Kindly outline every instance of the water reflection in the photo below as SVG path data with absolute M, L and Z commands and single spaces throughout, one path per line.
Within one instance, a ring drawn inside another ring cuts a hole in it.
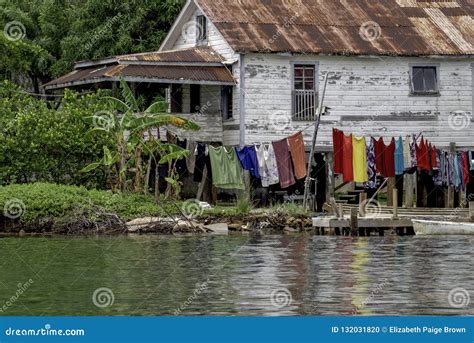
M 0 283 L 0 301 L 4 303 L 14 295 L 20 282 L 24 282 L 31 278 L 35 282 L 1 315 L 175 315 L 337 315 L 474 315 L 473 301 L 463 309 L 449 306 L 448 295 L 453 288 L 462 287 L 473 293 L 472 286 L 474 277 L 473 254 L 474 237 L 377 237 L 361 238 L 288 235 L 283 236 L 249 237 L 238 236 L 222 237 L 173 237 L 147 236 L 100 238 L 0 238 L 0 261 L 2 276 Z M 92 293 L 99 287 L 111 288 L 115 297 L 114 304 L 105 308 L 97 308 L 92 301 Z

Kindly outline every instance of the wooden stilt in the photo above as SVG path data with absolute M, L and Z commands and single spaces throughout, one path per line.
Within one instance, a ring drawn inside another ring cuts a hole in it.
M 393 213 L 393 219 L 397 219 L 398 217 L 398 189 L 396 188 L 394 190 L 393 188 L 392 195 Z
M 474 202 L 470 201 L 472 202 L 469 202 L 469 218 L 471 222 L 474 222 Z
M 405 207 L 410 208 L 414 206 L 414 184 L 415 174 L 406 174 L 405 177 Z
M 387 206 L 393 206 L 393 196 L 392 198 L 393 191 L 396 187 L 396 181 L 395 177 L 389 177 L 387 183 Z
M 351 235 L 356 236 L 358 231 L 358 209 L 356 208 L 352 208 L 351 211 L 350 216 L 351 234 Z
M 361 217 L 365 217 L 366 214 L 365 209 L 366 211 L 367 199 L 367 193 L 364 192 L 359 194 L 359 213 Z

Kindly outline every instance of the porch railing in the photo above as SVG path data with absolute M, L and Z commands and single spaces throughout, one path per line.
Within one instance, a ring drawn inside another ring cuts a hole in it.
M 314 90 L 293 90 L 292 95 L 292 119 L 296 121 L 311 121 L 315 119 L 315 116 L 318 105 L 318 93 Z

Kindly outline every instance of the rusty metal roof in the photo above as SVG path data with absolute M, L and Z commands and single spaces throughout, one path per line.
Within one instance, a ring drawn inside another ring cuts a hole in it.
M 197 48 L 159 52 L 150 52 L 117 56 L 116 59 L 120 61 L 137 61 L 160 62 L 172 62 L 195 63 L 218 63 L 223 61 L 222 57 L 212 49 L 208 47 L 195 47 Z
M 474 55 L 474 0 L 237 0 L 195 0 L 231 46 L 237 52 L 279 52 L 362 55 L 394 55 L 407 56 L 430 55 Z
M 76 64 L 75 70 L 44 85 L 46 90 L 109 81 L 117 81 L 122 78 L 128 81 L 140 82 L 187 83 L 235 84 L 232 74 L 221 62 L 221 56 L 208 47 L 199 47 L 183 50 L 124 55 L 101 60 L 80 62 Z

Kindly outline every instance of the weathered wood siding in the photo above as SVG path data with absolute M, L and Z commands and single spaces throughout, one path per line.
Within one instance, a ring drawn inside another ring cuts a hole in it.
M 319 89 L 321 93 L 324 73 L 331 72 L 328 83 L 325 104 L 329 108 L 321 123 L 321 131 L 318 137 L 318 145 L 320 149 L 329 149 L 331 144 L 331 128 L 336 127 L 360 135 L 368 135 L 389 137 L 423 132 L 424 136 L 438 146 L 447 147 L 450 142 L 456 142 L 459 147 L 474 147 L 473 96 L 473 84 L 472 59 L 438 58 L 434 59 L 422 58 L 308 56 L 295 57 L 274 55 L 253 54 L 246 56 L 245 71 L 245 105 L 246 143 L 249 144 L 278 139 L 308 126 L 310 122 L 291 121 L 291 101 L 292 79 L 291 62 L 308 61 L 319 63 Z M 411 63 L 439 64 L 440 70 L 439 82 L 440 96 L 410 96 L 409 77 L 409 67 Z M 305 130 L 305 139 L 309 144 L 313 129 Z M 457 114 L 457 120 L 453 120 L 453 114 Z
M 220 86 L 201 85 L 201 111 L 192 113 L 190 106 L 190 85 L 183 85 L 183 114 L 178 114 L 178 115 L 196 122 L 201 128 L 199 131 L 190 131 L 178 130 L 175 128 L 171 128 L 171 130 L 179 134 L 180 137 L 202 142 L 223 142 L 223 131 L 222 118 L 220 112 Z
M 213 23 L 208 20 L 207 22 L 208 28 L 208 35 L 207 44 L 211 47 L 225 59 L 227 63 L 232 63 L 236 61 L 238 57 L 216 28 Z M 203 13 L 197 8 L 194 13 L 187 18 L 184 25 L 176 29 L 181 33 L 173 46 L 172 50 L 191 48 L 196 46 L 196 30 L 186 30 L 186 28 L 193 27 L 196 23 L 196 16 L 197 16 Z

